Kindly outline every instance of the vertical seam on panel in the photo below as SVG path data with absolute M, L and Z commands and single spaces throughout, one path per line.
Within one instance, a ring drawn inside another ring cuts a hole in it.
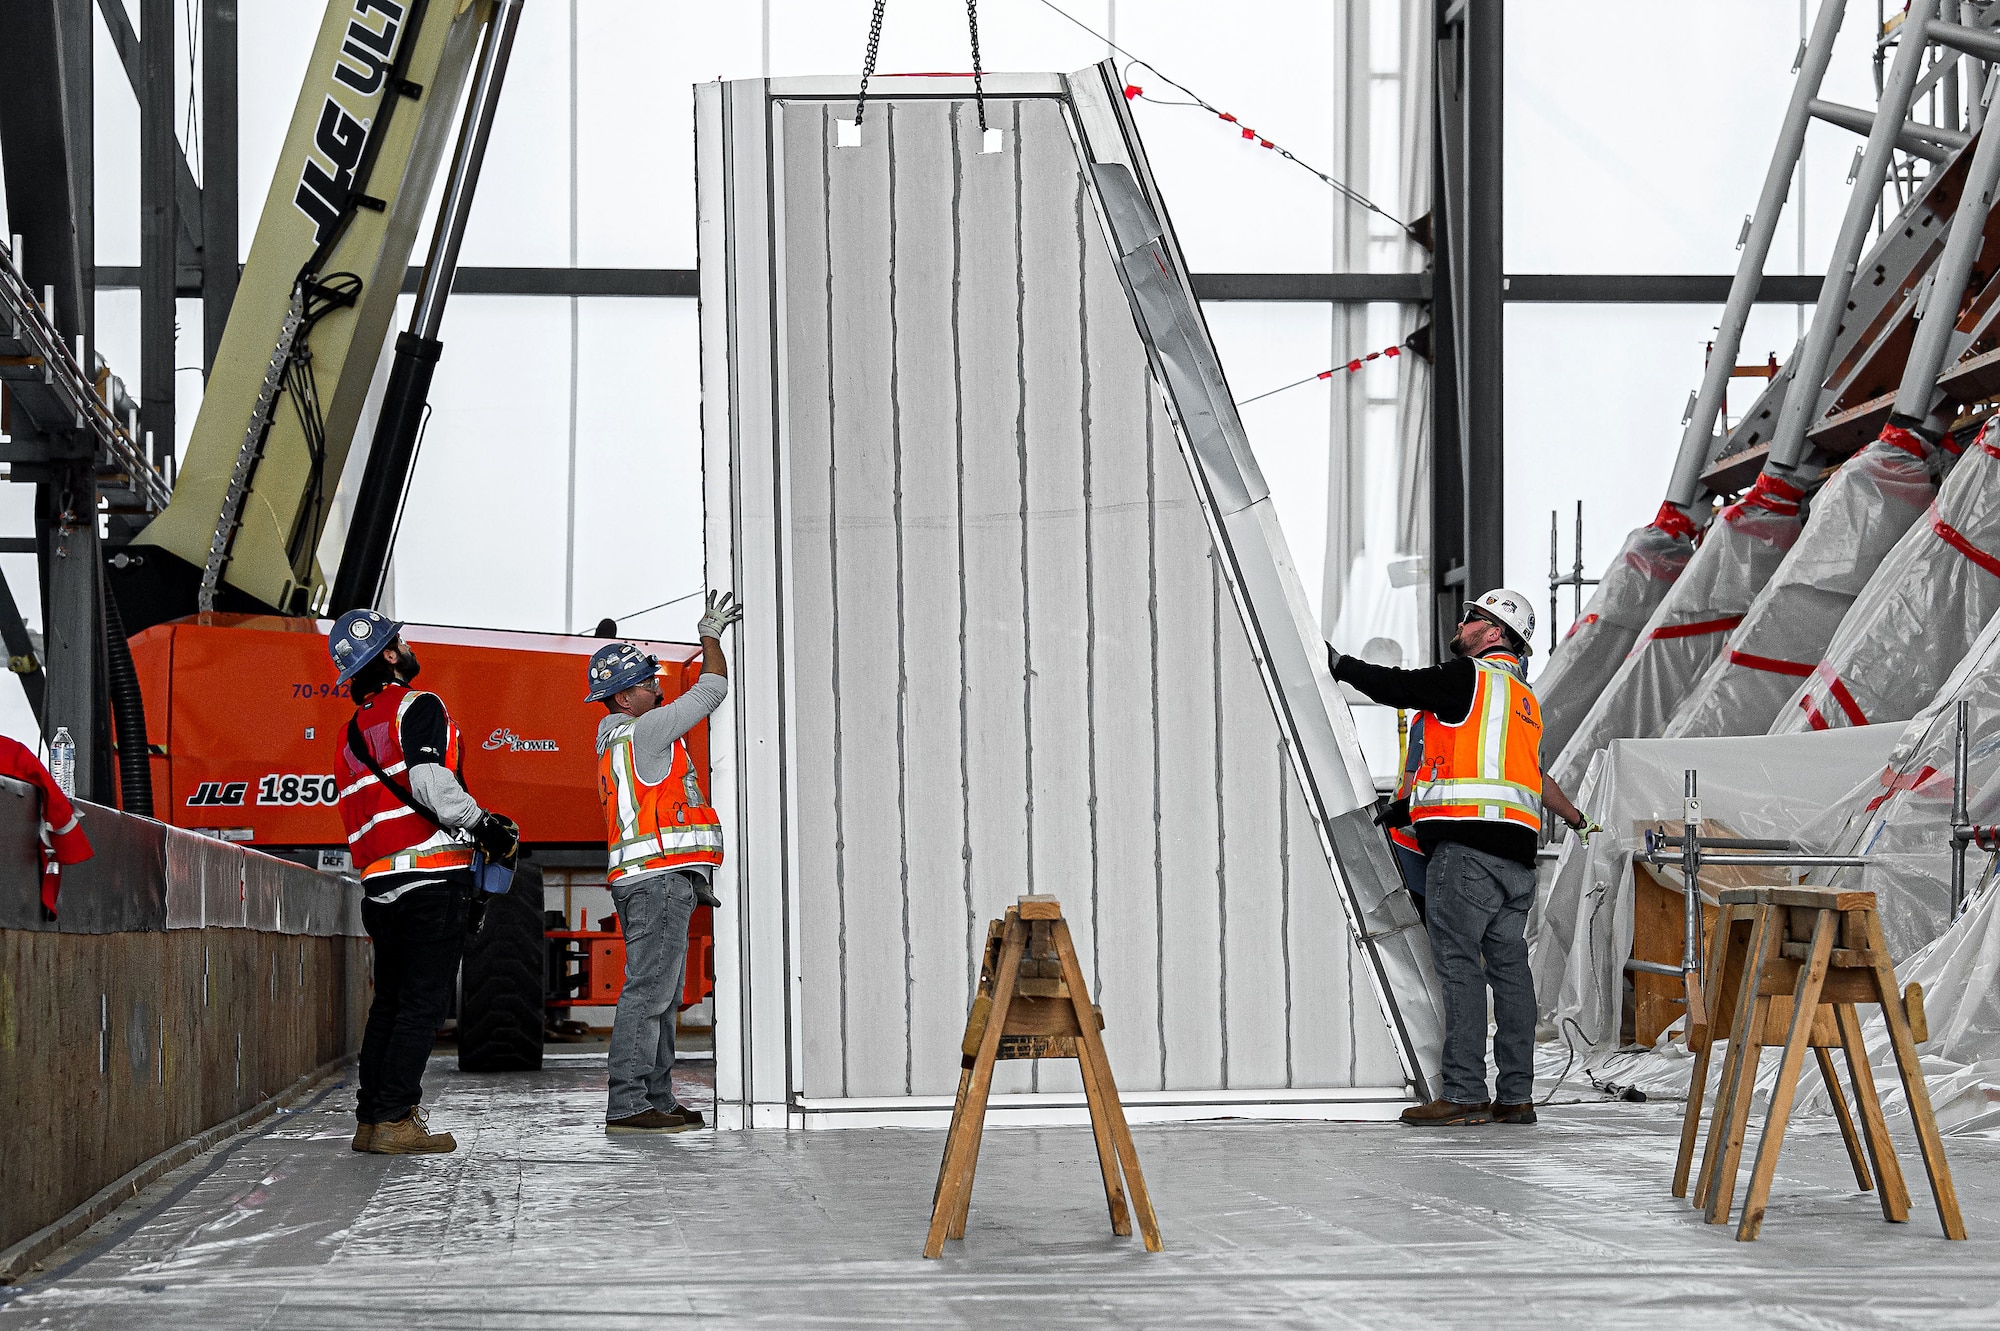
M 905 1095 L 914 1094 L 914 965 L 910 899 L 907 723 L 908 691 L 903 493 L 904 489 L 900 402 L 900 336 L 898 319 L 896 169 L 894 142 L 894 102 L 887 102 L 884 107 L 887 150 L 890 358 L 889 384 L 892 457 L 895 556 L 897 659 L 897 795 L 899 822 L 899 863 L 904 980 L 905 1032 Z
M 1023 688 L 1026 887 L 1030 895 L 1035 892 L 1034 797 L 1034 682 L 1028 538 L 1029 522 L 1028 461 L 1026 421 L 1027 383 L 1025 367 L 1026 318 L 1025 261 L 1023 223 L 1023 156 L 1020 145 L 1020 102 L 1013 106 L 1014 228 L 1017 404 L 1016 419 L 1017 464 L 1020 489 L 1020 545 L 1023 645 Z M 1031 1068 L 1031 1079 L 1038 1069 Z
M 845 893 L 845 866 L 840 614 L 838 556 L 837 406 L 835 349 L 834 270 L 831 233 L 832 225 L 831 152 L 827 121 L 830 112 L 822 112 L 822 173 L 823 243 L 826 265 L 825 289 L 828 384 L 828 525 L 831 655 L 832 752 L 832 796 L 834 813 L 838 959 L 840 985 L 839 1013 L 841 1086 L 843 1098 L 849 1094 L 847 915 Z
M 966 916 L 967 1006 L 976 994 L 980 948 L 975 947 L 977 920 L 972 885 L 972 859 L 969 775 L 968 615 L 964 507 L 964 416 L 961 332 L 961 292 L 963 252 L 961 226 L 963 188 L 961 136 L 962 103 L 953 102 L 950 109 L 953 179 L 952 212 L 952 260 L 951 313 L 954 405 L 955 493 L 955 525 L 958 589 L 959 709 L 959 750 L 961 793 L 961 839 L 962 887 Z
M 1167 1088 L 1167 1062 L 1164 963 L 1164 928 L 1165 924 L 1162 804 L 1158 585 L 1157 512 L 1153 386 L 1150 365 L 1145 371 L 1145 392 L 1143 396 L 1146 424 L 1147 554 L 1150 695 L 1152 740 L 1152 795 L 1155 902 L 1156 1023 L 1158 1036 L 1160 1089 Z
M 1279 852 L 1281 921 L 1280 941 L 1284 1002 L 1284 1039 L 1286 1087 L 1296 1086 L 1293 1035 L 1293 996 L 1290 942 L 1291 914 L 1291 863 L 1289 849 L 1289 821 L 1290 779 L 1286 739 L 1281 731 L 1276 746 L 1278 783 L 1276 792 L 1279 818 L 1278 848 Z
M 1229 1089 L 1229 1005 L 1227 855 L 1223 697 L 1221 646 L 1222 582 L 1217 554 L 1211 549 L 1211 667 L 1214 731 L 1214 774 L 1217 821 L 1216 834 L 1216 881 L 1218 916 L 1220 1068 L 1223 1089 Z
M 1099 810 L 1098 806 L 1095 696 L 1096 636 L 1094 585 L 1093 461 L 1091 427 L 1091 381 L 1087 267 L 1089 250 L 1085 221 L 1086 200 L 1080 174 L 1074 200 L 1079 270 L 1078 292 L 1080 385 L 1079 410 L 1082 451 L 1084 584 L 1086 623 L 1085 697 L 1090 868 L 1090 899 L 1092 992 L 1101 996 L 1101 953 L 1099 919 Z

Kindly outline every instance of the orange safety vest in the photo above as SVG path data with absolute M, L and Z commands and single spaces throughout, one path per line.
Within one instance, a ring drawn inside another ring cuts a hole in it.
M 1521 662 L 1509 653 L 1492 653 L 1474 660 L 1476 682 L 1471 707 L 1459 724 L 1446 723 L 1433 714 L 1424 714 L 1425 751 L 1413 783 L 1410 811 L 1414 824 L 1427 819 L 1481 820 L 1515 824 L 1539 833 L 1542 825 L 1541 717 L 1534 693 L 1520 676 Z
M 666 778 L 649 785 L 638 776 L 631 737 L 637 718 L 622 718 L 600 756 L 600 793 L 606 817 L 608 853 L 607 883 L 614 883 L 627 875 L 699 865 L 718 866 L 724 861 L 723 838 L 719 815 L 705 800 L 683 737 L 676 741 L 673 762 Z
M 469 841 L 419 815 L 384 786 L 350 750 L 343 726 L 336 764 L 341 784 L 338 803 L 352 857 L 364 880 L 384 874 L 470 868 L 474 848 Z M 403 714 L 420 693 L 392 683 L 373 695 L 357 709 L 356 723 L 373 758 L 392 779 L 409 780 L 399 732 Z M 462 771 L 462 748 L 458 730 L 447 714 L 446 762 L 453 771 Z

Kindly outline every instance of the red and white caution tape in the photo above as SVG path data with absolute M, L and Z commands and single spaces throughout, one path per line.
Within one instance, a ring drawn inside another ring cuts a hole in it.
M 1306 384 L 1330 379 L 1338 373 L 1357 373 L 1368 363 L 1378 359 L 1400 357 L 1403 346 L 1397 345 L 1373 352 L 1322 372 L 1238 401 L 1239 407 Z
M 1144 100 L 1165 106 L 1184 105 L 1197 107 L 1238 128 L 1242 140 L 1275 152 L 1282 158 L 1308 172 L 1351 202 L 1388 220 L 1407 233 L 1411 227 L 1350 186 L 1302 160 L 1290 151 L 1247 126 L 1235 115 L 1219 108 L 1103 34 L 1098 32 L 1049 0 L 1039 0 L 1044 6 L 1128 59 L 1123 92 L 1128 100 Z M 1186 102 L 1169 101 L 1146 96 L 1142 87 L 1130 80 L 1133 69 L 1143 69 L 1186 96 Z

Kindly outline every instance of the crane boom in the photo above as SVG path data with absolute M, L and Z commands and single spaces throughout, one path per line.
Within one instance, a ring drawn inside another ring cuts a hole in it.
M 147 561 L 144 626 L 203 607 L 306 612 L 323 599 L 324 580 L 314 555 L 391 322 L 417 232 L 454 127 L 455 114 L 492 0 L 330 0 L 171 501 L 135 541 L 165 553 Z M 267 379 L 284 376 L 277 401 Z M 273 353 L 291 347 L 284 363 Z

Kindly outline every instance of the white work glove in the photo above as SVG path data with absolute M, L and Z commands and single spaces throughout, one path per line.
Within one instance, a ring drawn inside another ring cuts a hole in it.
M 1582 824 L 1571 829 L 1585 847 L 1589 846 L 1591 835 L 1604 831 L 1597 822 L 1587 819 Z
M 698 637 L 720 639 L 728 628 L 742 620 L 743 606 L 733 598 L 733 593 L 709 591 L 706 598 L 705 611 L 698 622 L 697 631 Z

